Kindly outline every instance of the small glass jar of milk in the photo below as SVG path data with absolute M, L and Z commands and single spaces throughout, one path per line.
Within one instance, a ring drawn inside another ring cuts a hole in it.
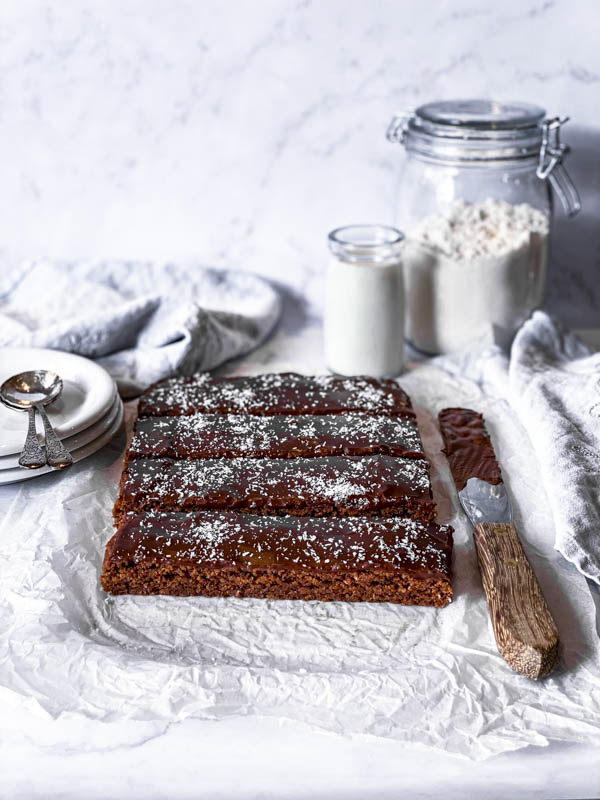
M 354 225 L 336 229 L 330 233 L 328 239 L 331 256 L 328 270 L 324 330 L 326 364 L 331 371 L 344 375 L 364 374 L 377 377 L 394 376 L 402 372 L 404 364 L 404 292 L 401 255 L 404 237 L 396 228 L 378 225 Z

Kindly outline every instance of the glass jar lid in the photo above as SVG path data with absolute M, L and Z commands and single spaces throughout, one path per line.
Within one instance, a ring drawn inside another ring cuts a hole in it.
M 511 167 L 530 161 L 540 179 L 549 179 L 569 215 L 576 215 L 582 206 L 576 189 L 562 163 L 570 149 L 560 141 L 560 128 L 569 119 L 556 117 L 547 119 L 545 110 L 538 106 L 526 103 L 478 99 L 467 99 L 431 102 L 420 106 L 414 111 L 395 114 L 387 130 L 387 139 L 403 144 L 407 151 L 424 160 L 454 166 Z
M 541 130 L 541 123 L 545 116 L 545 110 L 539 106 L 523 103 L 507 103 L 491 100 L 472 99 L 466 100 L 437 101 L 425 104 L 416 109 L 415 116 L 424 125 L 444 126 L 443 130 L 447 133 L 453 130 L 464 132 L 472 131 L 472 135 L 480 135 L 486 131 L 515 131 L 527 128 L 536 128 Z
M 388 138 L 394 141 L 401 141 L 408 151 L 430 158 L 452 162 L 519 160 L 538 157 L 543 136 L 544 108 L 524 103 L 505 103 L 492 100 L 474 99 L 467 100 L 436 101 L 418 107 L 413 113 L 396 115 L 388 132 Z

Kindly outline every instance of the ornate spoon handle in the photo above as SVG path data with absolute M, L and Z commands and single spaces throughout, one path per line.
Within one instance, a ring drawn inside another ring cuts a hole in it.
M 71 455 L 57 437 L 42 405 L 37 405 L 36 407 L 40 413 L 44 426 L 45 432 L 46 454 L 47 465 L 61 469 L 72 464 L 73 460 Z
M 19 461 L 20 466 L 31 469 L 36 469 L 46 465 L 46 457 L 36 434 L 36 429 L 35 418 L 36 408 L 32 405 L 28 410 L 28 430 L 27 435 Z

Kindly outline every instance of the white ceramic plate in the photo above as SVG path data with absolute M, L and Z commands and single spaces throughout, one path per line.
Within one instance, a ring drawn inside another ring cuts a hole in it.
M 110 428 L 120 412 L 121 405 L 121 401 L 118 395 L 115 395 L 113 404 L 107 413 L 97 422 L 75 435 L 62 440 L 63 444 L 71 453 L 96 439 L 109 428 Z M 18 460 L 21 454 L 19 453 L 9 455 L 0 457 L 0 472 L 5 469 L 19 468 Z M 43 436 L 41 440 L 43 445 Z
M 90 442 L 72 452 L 74 464 L 93 454 L 99 450 L 110 441 L 120 428 L 123 418 L 123 405 L 121 399 L 117 397 L 118 405 L 118 410 L 113 422 L 104 432 Z M 13 483 L 34 478 L 52 472 L 62 472 L 47 466 L 35 470 L 31 470 L 19 467 L 12 469 L 7 469 L 0 471 L 0 485 Z
M 104 369 L 88 359 L 61 351 L 33 348 L 1 348 L 0 353 L 0 384 L 16 373 L 29 370 L 46 369 L 56 372 L 63 379 L 63 391 L 60 397 L 46 409 L 50 420 L 57 434 L 61 440 L 85 430 L 105 416 L 113 404 L 116 392 L 114 381 Z M 26 436 L 28 415 L 24 412 L 14 411 L 0 405 L 0 457 L 20 453 Z M 43 433 L 42 421 L 38 418 L 38 432 Z

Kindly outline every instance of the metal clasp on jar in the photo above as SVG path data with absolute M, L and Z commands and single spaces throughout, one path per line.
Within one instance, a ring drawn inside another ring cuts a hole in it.
M 540 148 L 539 161 L 536 173 L 539 179 L 549 179 L 552 186 L 562 203 L 566 213 L 573 218 L 581 209 L 580 197 L 574 184 L 562 162 L 565 155 L 569 153 L 570 148 L 560 141 L 560 127 L 568 121 L 569 117 L 560 118 L 556 117 L 544 121 L 542 131 L 542 140 Z
M 388 127 L 386 133 L 386 138 L 393 143 L 404 143 L 407 132 L 407 124 L 413 115 L 413 111 L 401 111 L 394 114 L 393 118 Z

